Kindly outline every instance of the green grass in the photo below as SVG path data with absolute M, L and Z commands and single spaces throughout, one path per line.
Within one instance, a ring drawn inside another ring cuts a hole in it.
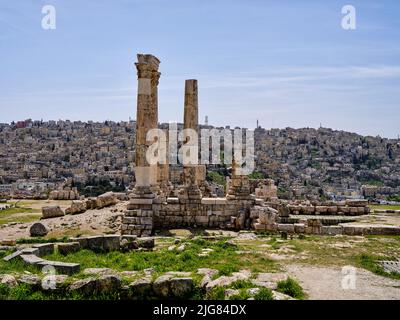
M 238 280 L 236 281 L 229 286 L 233 289 L 241 289 L 254 288 L 255 286 L 251 281 L 247 280 Z
M 255 300 L 273 300 L 273 294 L 271 290 L 267 288 L 260 288 L 260 290 L 254 297 Z
M 3 209 L 5 210 L 0 210 L 0 216 L 6 215 L 10 215 L 20 213 L 40 213 L 40 210 L 36 209 L 29 208 L 23 207 L 11 207 L 13 208 Z
M 382 259 L 382 257 L 375 256 L 364 254 L 363 254 L 356 257 L 357 265 L 358 266 L 366 269 L 378 275 L 400 280 L 400 273 L 392 273 L 386 272 L 383 268 L 378 262 L 380 260 L 396 260 L 393 258 Z
M 32 266 L 28 266 L 24 264 L 21 260 L 17 259 L 15 259 L 9 262 L 4 261 L 2 258 L 11 253 L 10 251 L 0 251 L 0 272 L 4 274 L 9 273 L 17 272 L 22 273 L 25 271 L 38 274 L 41 271 L 36 268 Z
M 121 298 L 119 293 L 99 294 L 89 296 L 83 296 L 75 292 L 69 292 L 65 290 L 49 291 L 34 291 L 30 286 L 26 285 L 20 285 L 14 288 L 10 288 L 4 285 L 0 284 L 0 300 L 118 300 Z
M 0 210 L 0 225 L 9 223 L 14 222 L 22 222 L 20 223 L 31 222 L 37 220 L 40 212 L 40 210 L 27 207 L 11 207 L 13 208 L 3 209 L 5 210 Z
M 184 271 L 195 272 L 200 268 L 212 268 L 218 270 L 220 275 L 229 275 L 242 269 L 249 269 L 253 272 L 277 271 L 277 265 L 272 260 L 268 259 L 260 254 L 240 254 L 236 253 L 236 249 L 225 246 L 224 241 L 209 241 L 203 240 L 201 245 L 194 241 L 186 242 L 186 249 L 182 252 L 170 251 L 166 248 L 148 252 L 142 251 L 124 253 L 120 252 L 100 253 L 102 254 L 95 253 L 89 250 L 84 250 L 64 256 L 56 252 L 45 257 L 45 259 L 59 261 L 80 263 L 82 270 L 86 268 L 98 268 L 105 267 L 114 269 L 119 271 L 134 270 L 140 271 L 147 268 L 154 268 L 157 273 L 161 273 L 169 271 Z M 210 248 L 214 250 L 207 256 L 203 257 L 197 256 L 203 248 Z
M 207 292 L 206 299 L 209 300 L 224 300 L 225 298 L 225 288 L 220 286 L 216 286 L 218 287 L 214 287 L 208 294 Z
M 305 294 L 302 288 L 297 282 L 297 281 L 291 278 L 287 278 L 289 279 L 283 280 L 278 282 L 277 287 L 277 291 L 285 294 L 297 299 L 301 300 L 305 298 Z
M 247 291 L 246 289 L 241 289 L 239 292 L 239 294 L 233 295 L 229 297 L 229 300 L 246 300 L 250 298 L 251 296 Z
M 400 210 L 400 205 L 370 205 L 368 206 L 372 209 L 392 210 Z

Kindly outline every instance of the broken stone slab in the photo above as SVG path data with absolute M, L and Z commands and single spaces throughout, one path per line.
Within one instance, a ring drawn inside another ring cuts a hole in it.
M 2 259 L 7 262 L 8 262 L 20 257 L 22 255 L 38 255 L 39 249 L 35 248 L 26 248 L 24 249 L 18 250 L 7 256 Z
M 49 229 L 47 226 L 40 222 L 36 222 L 31 226 L 29 230 L 31 238 L 32 237 L 41 237 L 47 235 L 49 231 Z
M 65 255 L 79 251 L 81 248 L 80 243 L 78 242 L 70 242 L 66 243 L 60 243 L 57 245 L 58 251 L 60 254 Z
M 16 258 L 20 256 L 23 253 L 19 250 L 16 251 L 5 257 L 3 257 L 3 260 L 7 262 L 11 261 Z
M 69 239 L 70 242 L 78 242 L 80 245 L 81 249 L 87 249 L 88 247 L 88 241 L 87 237 L 74 237 Z
M 34 243 L 33 248 L 38 249 L 38 251 L 36 254 L 40 257 L 41 257 L 48 254 L 52 254 L 54 251 L 54 244 L 52 243 L 46 243 L 42 244 L 35 244 Z
M 54 268 L 58 273 L 70 275 L 79 272 L 81 266 L 77 263 L 68 263 L 64 262 L 54 261 L 43 260 L 43 261 L 37 263 L 36 266 L 41 267 L 49 266 Z
M 120 236 L 116 235 L 107 235 L 103 236 L 103 250 L 107 252 L 118 251 L 120 248 Z
M 87 242 L 87 249 L 89 249 L 95 252 L 102 252 L 103 250 L 103 236 L 92 236 L 86 238 Z
M 45 260 L 41 258 L 36 255 L 32 254 L 21 254 L 20 257 L 25 264 L 30 265 L 37 265 Z

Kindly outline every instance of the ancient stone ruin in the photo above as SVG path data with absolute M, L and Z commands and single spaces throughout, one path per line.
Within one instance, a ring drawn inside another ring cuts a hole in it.
M 350 221 L 338 219 L 324 219 L 323 216 L 353 216 L 369 214 L 366 200 L 357 200 L 340 203 L 294 203 L 284 202 L 277 199 L 277 189 L 272 180 L 264 180 L 251 181 L 247 175 L 238 174 L 237 166 L 233 160 L 231 177 L 228 181 L 226 197 L 210 197 L 206 181 L 206 169 L 204 165 L 183 165 L 183 184 L 178 190 L 172 191 L 168 164 L 156 165 L 147 163 L 146 152 L 150 144 L 146 139 L 146 135 L 149 130 L 158 128 L 158 87 L 160 75 L 158 70 L 160 62 L 155 56 L 147 54 L 138 54 L 138 60 L 136 64 L 138 79 L 135 174 L 136 184 L 133 192 L 129 195 L 130 199 L 122 221 L 121 232 L 124 235 L 149 236 L 156 230 L 167 228 L 194 227 L 232 229 L 253 229 L 257 231 L 277 231 L 289 233 L 338 234 L 388 234 L 399 233 L 399 229 L 382 226 L 374 228 L 366 227 L 341 226 L 340 223 Z M 198 131 L 198 81 L 192 79 L 185 82 L 184 127 Z M 297 215 L 306 215 L 304 218 L 292 218 Z M 178 196 L 170 197 L 173 193 Z

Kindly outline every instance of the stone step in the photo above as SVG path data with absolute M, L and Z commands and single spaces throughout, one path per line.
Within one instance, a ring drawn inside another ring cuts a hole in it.
M 44 260 L 35 264 L 39 267 L 41 267 L 50 266 L 55 268 L 56 272 L 63 274 L 67 274 L 70 275 L 79 272 L 81 266 L 77 263 L 70 263 L 55 261 L 50 261 Z

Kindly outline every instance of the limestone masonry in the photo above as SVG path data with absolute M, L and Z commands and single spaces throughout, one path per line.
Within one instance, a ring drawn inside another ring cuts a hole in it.
M 226 186 L 227 194 L 223 197 L 210 196 L 205 177 L 206 167 L 198 165 L 183 164 L 183 180 L 176 193 L 173 189 L 164 187 L 172 185 L 170 181 L 162 181 L 158 172 L 161 170 L 165 172 L 166 168 L 159 165 L 151 165 L 146 162 L 145 155 L 149 146 L 145 139 L 148 130 L 157 128 L 157 87 L 160 74 L 158 68 L 160 62 L 155 56 L 139 54 L 136 66 L 138 70 L 138 92 L 136 136 L 136 185 L 130 195 L 130 199 L 122 221 L 121 231 L 122 235 L 150 236 L 156 229 L 187 227 L 212 227 L 226 229 L 254 229 L 258 231 L 279 231 L 287 233 L 329 234 L 399 234 L 399 228 L 368 228 L 348 226 L 344 227 L 339 223 L 350 221 L 345 217 L 369 214 L 366 200 L 348 200 L 340 202 L 332 201 L 328 202 L 310 201 L 288 202 L 277 198 L 277 189 L 271 179 L 251 181 L 247 175 L 238 175 L 238 165 L 233 161 L 231 175 Z M 198 131 L 198 84 L 196 80 L 185 80 L 184 128 Z M 162 175 L 165 179 L 168 175 Z

